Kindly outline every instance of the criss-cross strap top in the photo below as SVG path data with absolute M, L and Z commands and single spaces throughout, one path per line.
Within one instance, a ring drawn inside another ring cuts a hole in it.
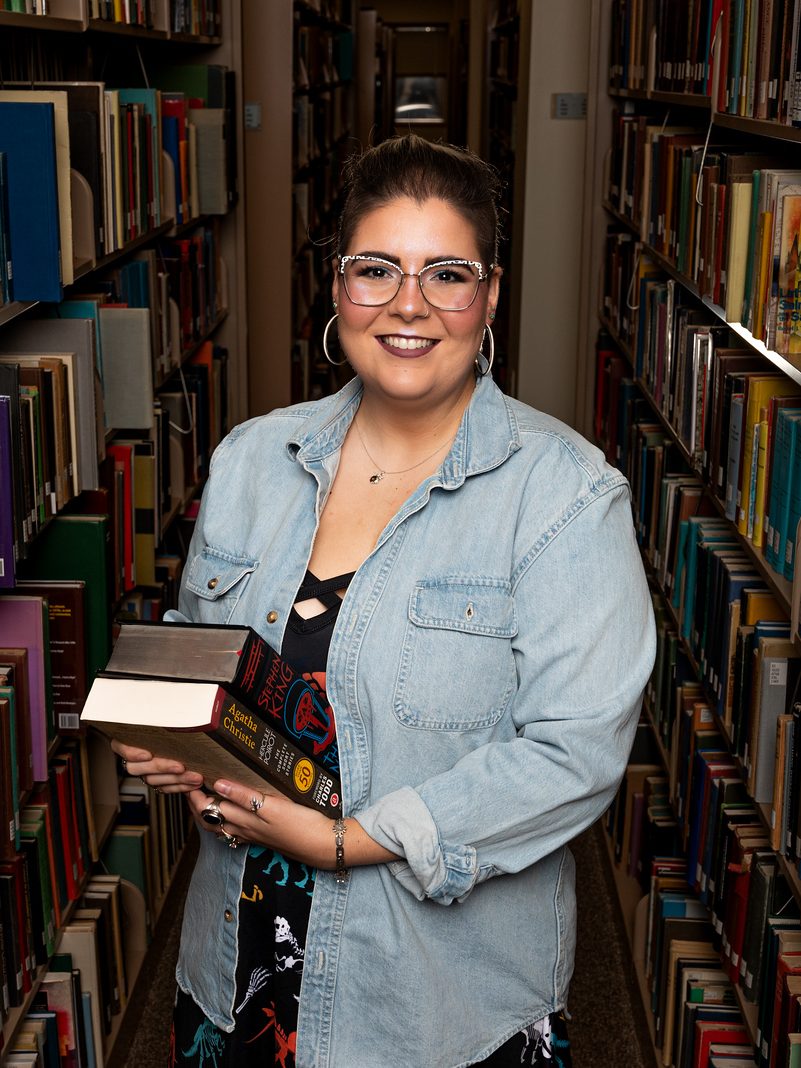
M 290 613 L 281 651 L 283 656 L 300 672 L 325 672 L 329 645 L 342 600 L 337 591 L 345 590 L 356 572 L 348 573 L 321 580 L 307 570 L 294 601 L 296 605 L 311 600 L 318 600 L 325 607 L 322 611 L 308 618 L 301 617 L 294 605 Z

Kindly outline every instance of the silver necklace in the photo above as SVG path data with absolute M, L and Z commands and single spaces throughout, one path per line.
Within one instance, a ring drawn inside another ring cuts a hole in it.
M 419 467 L 449 444 L 453 436 L 438 446 L 435 450 L 413 465 L 405 469 L 390 471 L 383 468 L 377 462 L 371 455 L 367 447 L 359 427 L 358 422 L 354 419 L 354 425 L 361 444 L 364 451 L 370 461 L 376 469 L 374 473 L 370 475 L 369 480 L 370 484 L 376 485 L 383 480 L 386 475 L 396 475 L 406 473 Z

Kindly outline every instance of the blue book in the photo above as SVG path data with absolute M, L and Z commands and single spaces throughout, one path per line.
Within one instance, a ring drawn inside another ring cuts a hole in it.
M 0 105 L 0 151 L 5 153 L 8 183 L 9 229 L 14 299 L 18 301 L 58 301 L 62 298 L 60 241 L 54 115 L 53 103 L 21 103 L 2 101 Z
M 801 408 L 787 406 L 777 408 L 774 429 L 774 439 L 772 445 L 772 455 L 766 514 L 766 532 L 763 552 L 766 560 L 776 570 L 781 570 L 777 555 L 777 538 L 776 521 L 780 508 L 779 503 L 782 492 L 786 484 L 786 472 L 789 450 L 788 425 L 787 420 L 791 415 L 801 415 Z
M 786 541 L 783 562 L 784 577 L 792 583 L 794 574 L 796 533 L 801 516 L 801 416 L 795 415 L 790 418 L 790 436 L 788 486 L 787 522 L 785 532 Z
M 15 566 L 14 491 L 12 460 L 12 397 L 0 394 L 0 587 L 13 587 L 15 583 Z
M 742 54 L 744 23 L 744 0 L 733 0 L 730 15 L 731 35 L 727 111 L 731 114 L 738 114 L 738 104 L 740 92 L 740 80 L 742 65 Z
M 174 170 L 174 176 L 176 216 L 176 223 L 180 224 L 184 221 L 182 207 L 184 200 L 181 178 L 180 143 L 180 130 L 178 117 L 165 115 L 162 118 L 162 137 L 164 150 L 171 159 Z
M 723 520 L 692 516 L 688 520 L 684 587 L 681 605 L 681 635 L 689 642 L 693 629 L 693 619 L 696 597 L 697 565 L 699 544 L 704 541 L 719 542 L 735 545 L 736 541 L 732 535 L 730 526 Z
M 46 1031 L 45 1035 L 43 1068 L 60 1068 L 61 1062 L 59 1047 L 57 1016 L 56 1011 L 43 1009 L 30 1012 L 26 1014 L 26 1019 L 41 1020 L 45 1022 Z
M 792 497 L 799 492 L 794 484 L 801 478 L 801 450 L 799 446 L 799 424 L 801 416 L 790 409 L 780 409 L 777 415 L 777 439 L 781 422 L 785 423 L 783 434 L 782 453 L 779 462 L 783 471 L 783 477 L 779 483 L 774 526 L 774 548 L 773 565 L 780 574 L 786 574 L 789 566 L 791 576 L 794 549 L 795 527 L 791 529 L 792 513 Z
M 3 303 L 10 303 L 13 299 L 13 287 L 12 268 L 10 256 L 10 244 L 9 229 L 7 161 L 5 152 L 0 152 L 0 297 Z
M 97 1064 L 94 1041 L 94 1032 L 92 1018 L 92 994 L 87 991 L 81 991 L 81 1008 L 83 1017 L 85 1042 L 84 1052 L 85 1054 L 85 1068 L 96 1068 Z

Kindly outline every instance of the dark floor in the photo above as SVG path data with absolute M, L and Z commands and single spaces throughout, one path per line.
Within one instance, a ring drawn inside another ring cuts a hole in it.
M 642 1006 L 637 989 L 599 823 L 576 840 L 572 847 L 576 858 L 579 923 L 576 968 L 571 989 L 569 1033 L 575 1068 L 610 1068 L 624 1065 L 628 1068 L 653 1068 L 654 1063 Z M 183 895 L 179 886 L 159 919 L 156 938 L 118 1040 L 115 1055 L 106 1068 L 168 1068 L 168 1048 L 171 1010 L 175 987 L 173 976 Z M 178 876 L 184 886 L 187 880 L 190 864 Z

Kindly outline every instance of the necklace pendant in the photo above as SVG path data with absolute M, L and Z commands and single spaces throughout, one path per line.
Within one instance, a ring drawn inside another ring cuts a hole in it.
M 383 479 L 384 475 L 384 471 L 379 471 L 370 476 L 369 481 L 372 484 L 377 484 Z

